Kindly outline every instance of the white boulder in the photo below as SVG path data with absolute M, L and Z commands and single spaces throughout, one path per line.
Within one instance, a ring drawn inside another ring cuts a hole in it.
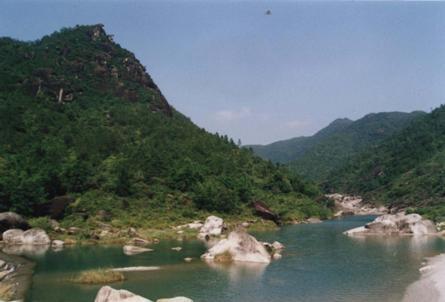
M 125 290 L 116 290 L 108 286 L 103 286 L 99 291 L 95 299 L 95 302 L 152 302 L 152 301 Z
M 5 231 L 2 236 L 4 243 L 10 245 L 19 245 L 23 244 L 23 230 L 19 229 L 12 229 Z
M 250 262 L 265 263 L 270 263 L 271 259 L 270 255 L 262 244 L 259 242 L 252 236 L 242 231 L 234 231 L 229 234 L 228 239 L 223 239 L 201 256 L 204 260 L 219 261 Z
M 203 223 L 202 223 L 199 221 L 195 221 L 192 223 L 190 223 L 186 226 L 190 229 L 199 229 L 203 227 Z
M 13 229 L 3 232 L 3 240 L 5 244 L 12 245 L 50 245 L 50 239 L 44 230 L 35 228 L 24 231 L 17 229 Z
M 286 247 L 284 245 L 277 241 L 276 241 L 272 243 L 272 246 L 274 250 L 282 250 Z
M 200 229 L 198 237 L 202 239 L 206 238 L 208 236 L 220 236 L 222 233 L 224 226 L 224 220 L 221 218 L 214 216 L 209 216 L 206 220 L 204 224 Z

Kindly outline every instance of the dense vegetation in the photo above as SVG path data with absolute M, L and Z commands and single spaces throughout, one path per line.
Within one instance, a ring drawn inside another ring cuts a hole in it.
M 423 115 L 423 112 L 404 113 L 398 112 L 390 112 L 386 113 L 369 114 L 355 122 L 347 119 L 338 119 L 311 137 L 298 138 L 276 143 L 260 148 L 254 147 L 253 150 L 262 156 L 281 162 L 284 153 L 288 154 L 286 161 L 292 170 L 297 172 L 302 175 L 316 181 L 323 181 L 333 171 L 341 167 L 347 163 L 353 158 L 362 152 L 377 145 L 384 140 L 401 130 L 414 119 Z M 272 152 L 272 155 L 268 156 L 268 152 Z
M 286 164 L 303 156 L 307 152 L 321 141 L 325 140 L 332 135 L 344 129 L 352 123 L 354 122 L 346 118 L 344 119 L 338 119 L 333 122 L 312 136 L 304 137 L 306 136 L 292 138 L 287 140 L 278 141 L 267 145 L 249 145 L 244 147 L 250 148 L 258 155 L 265 159 L 267 159 L 277 163 Z
M 354 192 L 363 194 L 371 200 L 383 201 L 391 206 L 401 208 L 410 207 L 419 212 L 439 220 L 445 220 L 445 106 L 441 106 L 430 113 L 415 120 L 399 133 L 389 138 L 379 145 L 363 153 L 356 159 L 338 171 L 330 175 L 325 187 L 331 190 L 340 190 L 346 192 Z
M 301 219 L 311 216 L 326 216 L 329 212 L 321 203 L 313 202 L 319 194 L 318 188 L 289 173 L 284 169 L 253 155 L 250 150 L 240 149 L 226 136 L 209 134 L 172 108 L 134 55 L 113 42 L 100 25 L 65 29 L 34 42 L 22 42 L 7 38 L 0 39 L 0 211 L 11 210 L 33 216 L 35 207 L 57 196 L 70 195 L 75 197 L 75 202 L 70 205 L 67 218 L 73 222 L 94 215 L 100 209 L 111 213 L 116 225 L 123 224 L 143 225 L 161 217 L 166 224 L 180 216 L 189 220 L 207 212 L 237 214 L 250 213 L 249 203 L 260 198 L 287 219 Z

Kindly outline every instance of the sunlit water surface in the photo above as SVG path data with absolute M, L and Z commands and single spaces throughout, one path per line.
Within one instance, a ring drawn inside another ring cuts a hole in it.
M 400 301 L 407 286 L 419 277 L 418 269 L 425 257 L 433 256 L 445 251 L 445 239 L 424 237 L 418 238 L 405 237 L 375 238 L 352 238 L 345 236 L 342 232 L 370 221 L 374 217 L 349 217 L 344 219 L 328 221 L 318 224 L 288 226 L 276 231 L 255 234 L 258 239 L 271 242 L 277 239 L 286 246 L 282 259 L 273 262 L 267 266 L 251 264 L 239 265 L 210 265 L 201 261 L 198 257 L 205 251 L 205 247 L 200 241 L 166 242 L 151 246 L 156 251 L 133 256 L 123 255 L 121 247 L 110 247 L 92 246 L 69 248 L 59 252 L 47 252 L 44 256 L 33 257 L 37 264 L 28 300 L 38 302 L 92 302 L 100 286 L 71 284 L 68 279 L 81 270 L 105 267 L 146 266 L 162 266 L 160 271 L 126 273 L 127 281 L 120 283 L 114 283 L 113 287 L 126 289 L 155 301 L 162 297 L 185 296 L 192 298 L 195 302 L 204 301 L 211 302 L 226 301 L 251 302 L 320 301 Z M 182 246 L 183 250 L 179 252 L 170 249 L 175 246 Z M 193 257 L 194 261 L 185 264 L 184 257 Z

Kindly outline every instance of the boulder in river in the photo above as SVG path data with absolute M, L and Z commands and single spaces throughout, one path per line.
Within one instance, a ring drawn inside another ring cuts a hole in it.
M 4 212 L 0 213 L 0 234 L 10 229 L 19 229 L 26 230 L 30 228 L 30 226 L 26 220 L 21 216 L 20 215 L 13 212 Z
M 206 220 L 204 224 L 200 229 L 198 237 L 202 239 L 206 238 L 209 236 L 219 236 L 222 234 L 224 227 L 224 220 L 221 218 L 214 216 L 209 216 Z
M 50 238 L 43 229 L 33 228 L 25 231 L 18 229 L 12 229 L 7 231 L 3 233 L 3 241 L 8 245 L 50 245 Z
M 108 286 L 105 286 L 101 288 L 97 294 L 94 302 L 152 302 L 152 301 L 137 295 L 133 293 L 126 290 L 117 290 L 112 288 Z
M 228 239 L 223 239 L 201 256 L 203 259 L 207 260 L 225 262 L 225 261 L 244 262 L 270 263 L 271 257 L 265 247 L 252 236 L 243 231 L 234 231 L 229 234 Z
M 124 254 L 129 255 L 129 256 L 139 254 L 141 253 L 153 251 L 152 249 L 142 247 L 138 246 L 126 245 L 123 248 L 123 250 Z
M 404 235 L 424 235 L 437 234 L 437 230 L 435 224 L 430 220 L 424 219 L 420 214 L 411 214 L 400 213 L 396 214 L 388 214 L 377 217 L 375 220 L 369 223 L 364 226 L 352 229 L 345 232 L 346 235 Z

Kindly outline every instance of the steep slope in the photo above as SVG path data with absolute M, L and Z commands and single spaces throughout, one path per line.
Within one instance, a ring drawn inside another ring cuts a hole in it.
M 325 208 L 311 200 L 319 194 L 317 188 L 255 156 L 248 150 L 240 149 L 228 138 L 207 133 L 171 107 L 144 68 L 133 54 L 117 45 L 99 24 L 62 30 L 35 42 L 22 42 L 7 38 L 0 39 L 0 210 L 11 210 L 30 215 L 36 214 L 41 205 L 54 198 L 66 195 L 73 196 L 75 200 L 66 211 L 72 222 L 94 216 L 98 210 L 110 212 L 116 225 L 136 225 L 147 224 L 160 217 L 165 224 L 179 216 L 189 219 L 200 215 L 198 211 L 213 211 L 233 214 L 250 213 L 247 206 L 252 200 L 261 199 L 290 219 L 300 219 L 312 215 L 326 215 Z
M 371 200 L 382 201 L 393 207 L 417 207 L 422 208 L 434 218 L 441 217 L 445 219 L 445 107 L 442 106 L 429 114 L 415 120 L 399 133 L 360 155 L 357 159 L 348 165 L 330 175 L 326 184 L 327 189 L 363 194 Z
M 385 112 L 369 114 L 360 119 L 355 121 L 348 126 L 336 132 L 331 133 L 294 161 L 289 164 L 292 170 L 296 171 L 300 174 L 313 180 L 322 181 L 332 171 L 341 167 L 356 156 L 362 152 L 377 145 L 385 139 L 400 131 L 414 119 L 425 114 L 421 112 L 404 113 L 400 112 Z
M 341 131 L 352 123 L 352 121 L 348 119 L 337 119 L 326 127 L 321 130 L 314 135 L 309 137 L 298 137 L 276 142 L 266 145 L 249 145 L 244 147 L 250 148 L 258 155 L 263 158 L 282 164 L 288 163 L 304 155 L 311 148 L 321 141 L 334 134 Z

